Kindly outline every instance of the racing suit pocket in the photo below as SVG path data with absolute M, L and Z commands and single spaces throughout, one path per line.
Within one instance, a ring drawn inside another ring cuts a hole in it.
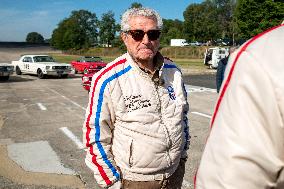
M 123 168 L 131 168 L 131 167 L 133 164 L 133 140 L 131 137 L 127 136 L 119 135 L 119 134 L 113 139 L 113 143 L 112 150 L 114 155 L 115 161 L 117 164 L 119 166 Z
M 132 166 L 133 170 L 140 170 L 141 172 L 142 168 L 145 174 L 147 171 L 143 169 L 147 168 L 148 171 L 156 171 L 165 167 L 171 166 L 171 160 L 167 152 L 167 149 L 165 141 L 153 140 L 149 140 L 137 139 L 132 141 L 131 146 L 131 152 L 130 161 L 129 161 Z
M 133 165 L 133 139 L 129 139 L 128 144 L 128 155 L 127 153 L 129 167 L 131 168 Z

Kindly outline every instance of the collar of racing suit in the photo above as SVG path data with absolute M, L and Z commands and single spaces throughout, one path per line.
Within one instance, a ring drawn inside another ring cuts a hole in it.
M 131 61 L 135 66 L 140 74 L 146 77 L 151 79 L 156 85 L 160 85 L 163 84 L 163 81 L 161 81 L 161 77 L 162 71 L 164 64 L 164 58 L 159 51 L 158 51 L 153 60 L 154 66 L 154 71 L 152 74 L 150 70 L 144 67 L 145 68 L 143 68 L 136 63 L 129 53 L 128 54 Z

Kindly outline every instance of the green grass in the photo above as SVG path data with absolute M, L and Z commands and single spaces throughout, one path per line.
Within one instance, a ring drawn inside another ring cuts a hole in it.
M 174 62 L 177 63 L 178 66 L 182 68 L 201 68 L 205 67 L 203 64 L 203 60 L 201 59 L 173 59 Z M 80 56 L 81 55 L 71 55 L 56 53 L 52 53 L 48 55 L 50 55 L 58 62 L 65 63 L 69 63 L 73 60 L 77 60 Z M 102 57 L 103 60 L 108 63 L 112 61 L 118 57 Z
M 77 60 L 80 56 L 76 55 L 68 55 L 57 53 L 50 53 L 49 55 L 53 57 L 54 58 L 56 62 L 65 63 L 69 63 L 73 60 Z
M 173 59 L 173 61 L 177 63 L 179 66 L 184 67 L 193 66 L 197 67 L 200 66 L 204 66 L 203 64 L 203 60 L 201 59 Z

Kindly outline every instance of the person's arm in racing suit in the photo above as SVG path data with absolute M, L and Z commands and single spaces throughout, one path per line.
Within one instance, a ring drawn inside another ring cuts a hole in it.
M 96 180 L 98 184 L 102 187 L 109 187 L 120 181 L 120 174 L 118 169 L 115 164 L 111 150 L 112 141 L 112 137 L 113 123 L 115 119 L 113 109 L 110 98 L 110 94 L 109 90 L 108 85 L 104 85 L 103 81 L 103 77 L 100 72 L 94 75 L 89 96 L 89 104 L 86 112 L 84 125 L 83 128 L 83 137 L 85 146 L 87 149 L 87 153 L 85 161 L 87 166 L 93 171 Z

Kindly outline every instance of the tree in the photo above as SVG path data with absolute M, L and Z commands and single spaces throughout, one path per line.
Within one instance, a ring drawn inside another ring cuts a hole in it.
M 80 29 L 84 30 L 89 43 L 90 43 L 90 45 L 96 42 L 97 42 L 98 32 L 97 30 L 99 21 L 98 20 L 95 13 L 92 13 L 88 11 L 84 10 L 80 10 L 78 11 L 72 11 L 71 16 L 71 18 L 75 19 L 77 22 Z
M 184 38 L 183 29 L 183 22 L 177 19 L 174 20 L 170 19 L 163 19 L 163 26 L 161 34 L 161 44 L 164 45 L 169 45 L 171 39 L 175 39 Z
M 91 13 L 88 11 L 84 10 L 80 10 L 78 11 L 72 11 L 71 15 L 70 17 L 65 19 L 58 24 L 58 26 L 53 32 L 51 40 L 51 44 L 56 48 L 64 50 L 72 49 L 76 49 L 88 48 L 92 46 L 97 40 L 98 33 L 97 30 L 97 23 L 98 21 L 95 13 Z
M 141 3 L 135 2 L 133 3 L 132 3 L 130 8 L 142 8 L 143 7 Z
M 184 33 L 186 37 L 187 41 L 206 41 L 218 38 L 220 35 L 218 31 L 217 12 L 217 11 L 216 7 L 212 1 L 208 0 L 200 4 L 192 4 L 187 7 L 183 14 L 184 16 Z
M 77 21 L 74 19 L 68 18 L 70 19 L 66 19 L 61 22 L 60 23 L 58 28 L 53 31 L 52 38 L 51 43 L 52 41 L 52 46 L 53 46 L 59 49 L 66 50 L 73 49 L 77 50 L 83 48 L 87 48 L 89 43 L 87 41 L 87 36 L 84 30 L 79 27 Z
M 100 43 L 103 44 L 107 44 L 108 48 L 112 42 L 115 38 L 115 35 L 118 30 L 118 26 L 116 25 L 114 17 L 114 13 L 112 11 L 108 11 L 108 12 L 103 14 L 102 17 L 101 21 L 99 23 L 99 33 Z
M 33 43 L 44 43 L 44 39 L 42 35 L 36 32 L 31 32 L 27 34 L 26 38 L 26 42 Z
M 184 20 L 185 18 L 184 27 L 184 31 L 187 40 L 196 41 L 194 40 L 203 41 L 214 40 L 220 38 L 224 39 L 225 38 L 233 38 L 236 29 L 233 20 L 233 16 L 236 4 L 236 0 L 207 0 L 199 4 L 192 4 L 188 6 L 184 12 Z
M 221 38 L 230 38 L 232 37 L 234 32 L 233 23 L 233 15 L 236 5 L 236 0 L 214 0 L 214 3 L 216 7 L 218 18 L 217 16 L 218 23 L 218 27 L 219 35 L 221 35 Z
M 274 26 L 279 25 L 283 21 L 284 15 L 284 3 L 280 1 L 264 0 L 259 1 L 251 0 L 238 0 L 238 1 L 235 13 L 235 20 L 237 24 L 239 31 L 239 37 L 242 38 L 248 39 L 265 30 Z

